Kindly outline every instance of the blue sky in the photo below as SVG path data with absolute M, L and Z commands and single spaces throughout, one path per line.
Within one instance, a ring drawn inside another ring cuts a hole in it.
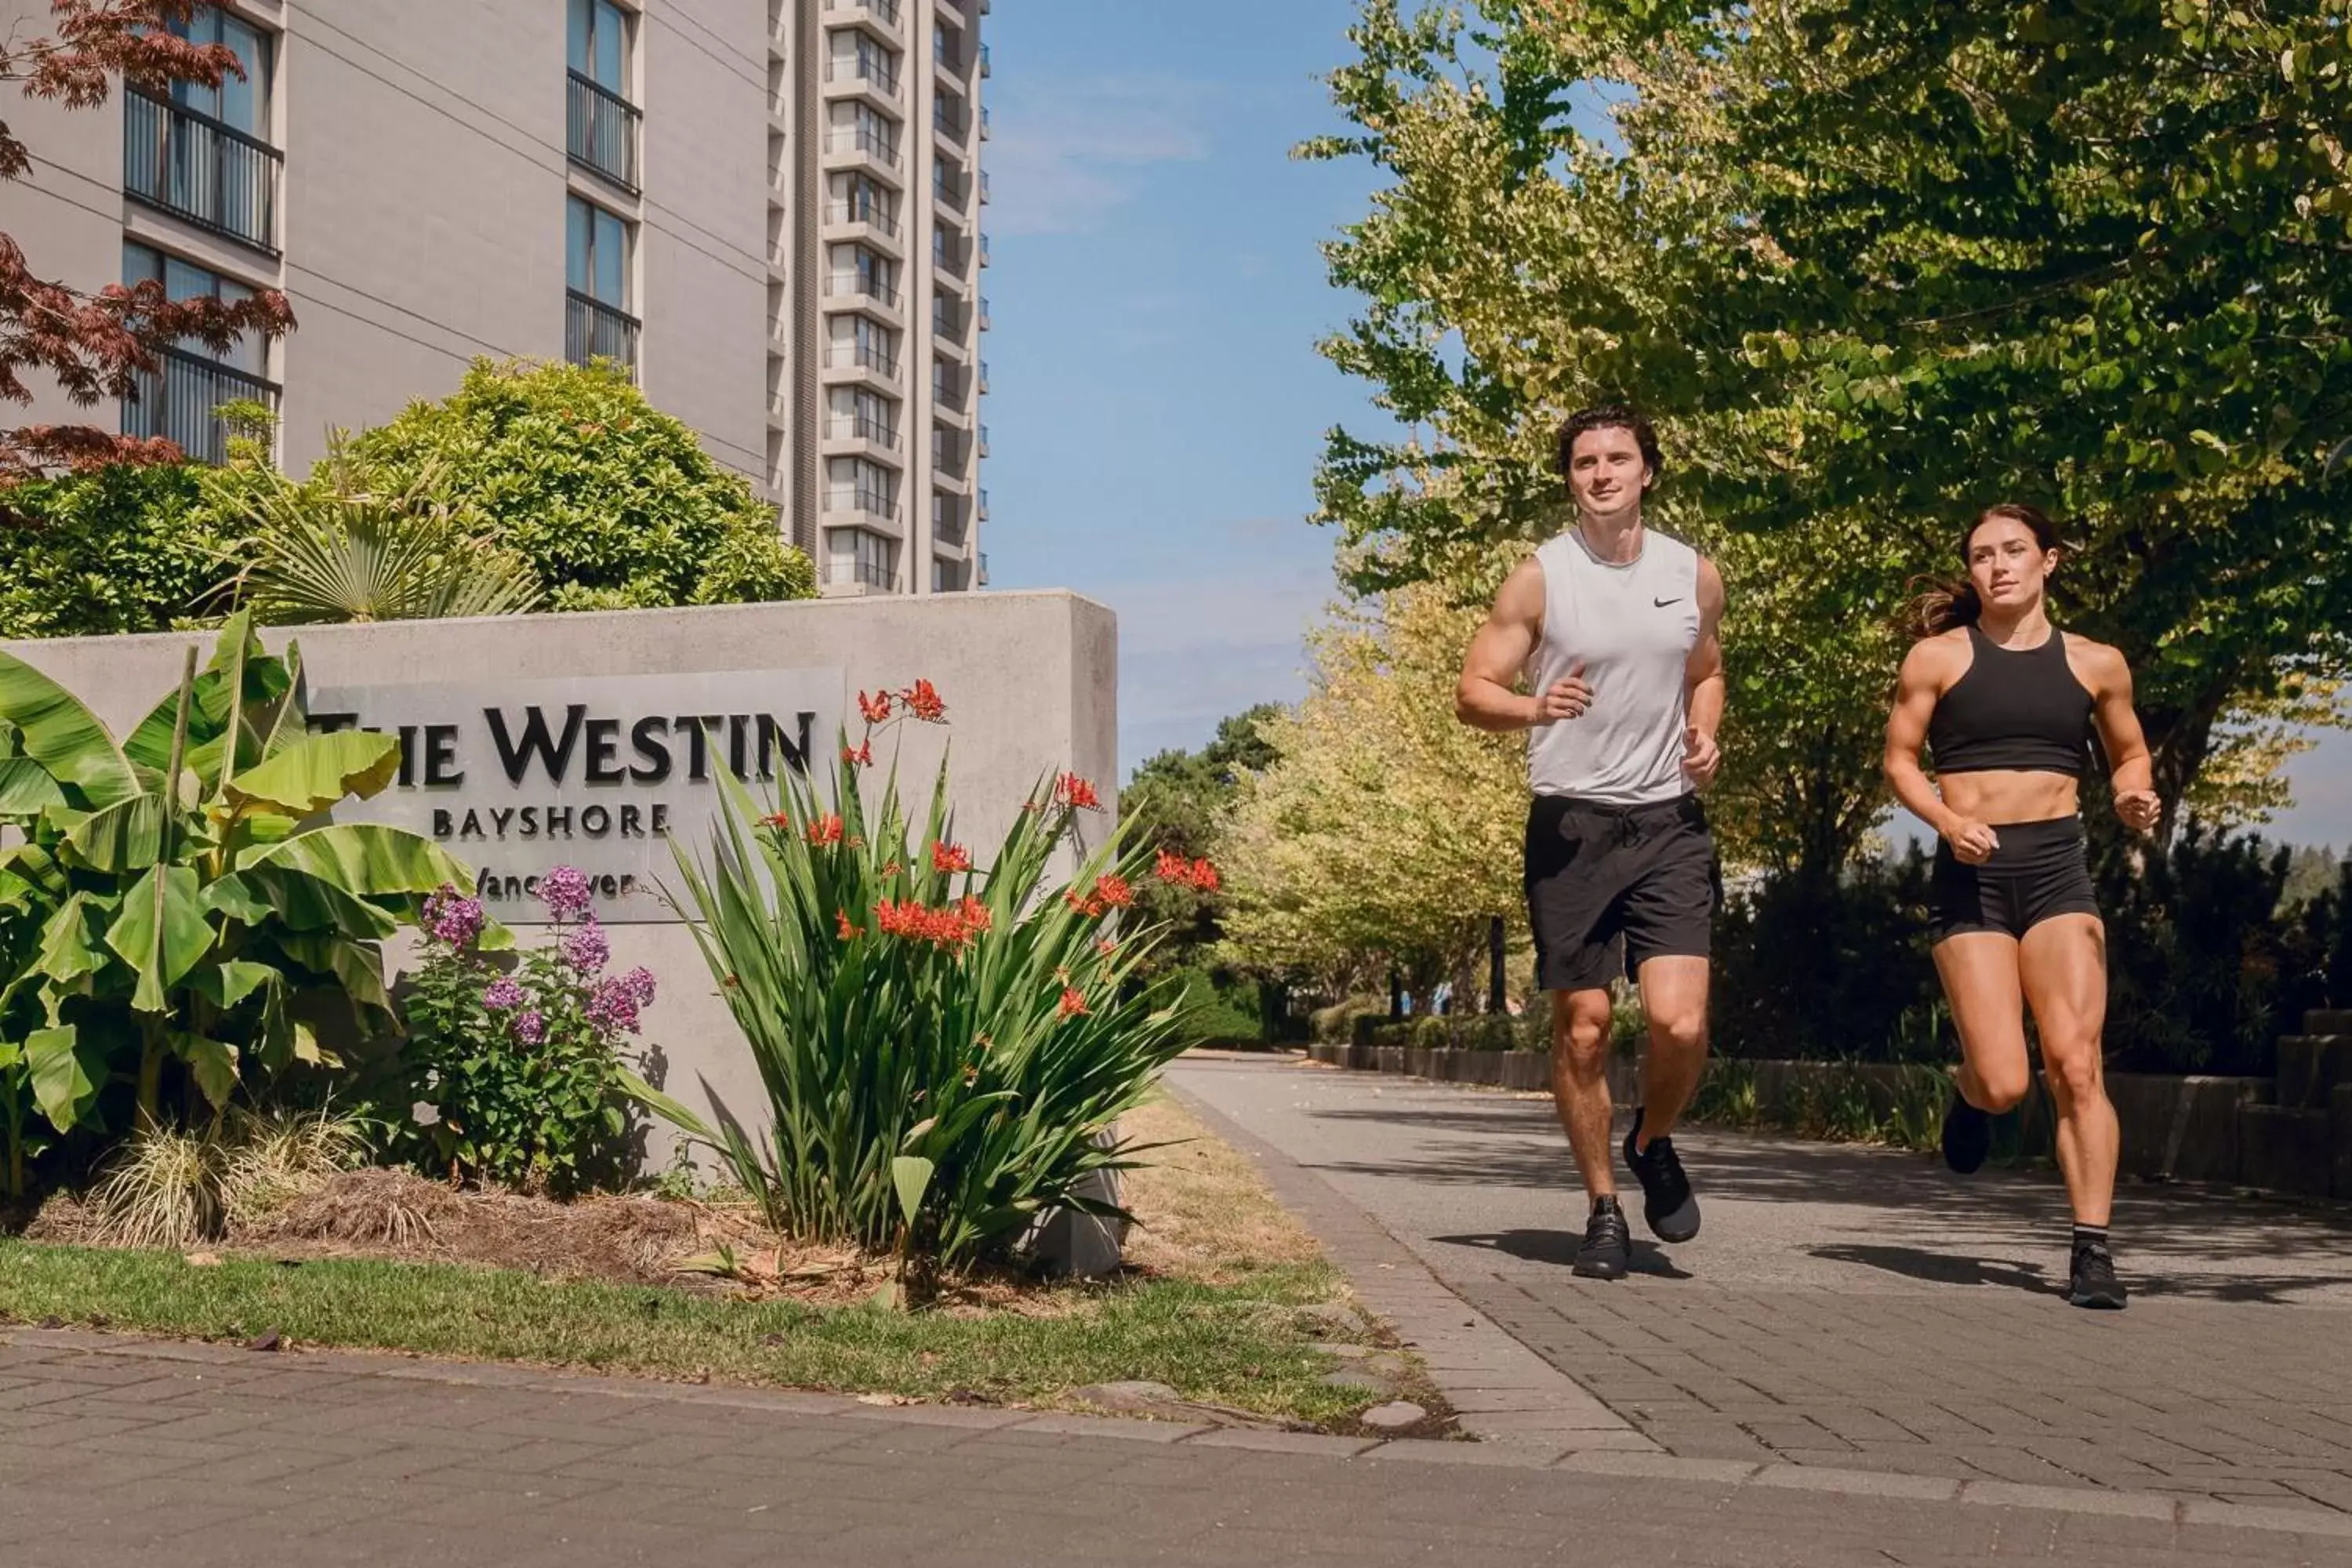
M 1004 0 L 989 16 L 992 267 L 982 276 L 991 304 L 987 551 L 995 588 L 1068 586 L 1111 605 L 1121 618 L 1121 769 L 1165 747 L 1200 745 L 1226 713 L 1303 692 L 1302 633 L 1333 595 L 1330 533 L 1306 522 L 1314 464 L 1328 427 L 1384 428 L 1363 390 L 1318 358 L 1315 342 L 1347 321 L 1351 300 L 1328 287 L 1318 245 L 1364 211 L 1376 177 L 1367 165 L 1295 163 L 1288 149 L 1339 124 L 1318 78 L 1345 58 L 1354 0 L 1203 0 L 1151 7 L 1103 0 Z M 2299 805 L 2269 831 L 2296 841 L 2352 843 L 2352 735 L 2334 732 L 2293 768 Z
M 1122 626 L 1121 765 L 1163 748 L 1198 745 L 1226 713 L 1303 691 L 1301 632 L 1332 595 L 1330 534 L 1304 521 L 1321 436 L 1331 424 L 1378 422 L 1362 394 L 1314 353 L 1318 338 L 1347 319 L 1348 300 L 1327 286 L 1318 243 L 1365 209 L 1370 168 L 1293 162 L 1292 145 L 1337 123 L 1317 77 L 1344 58 L 1351 0 L 1190 0 L 1182 5 L 1140 6 L 1087 0 L 1006 0 L 989 17 L 992 267 L 982 276 L 991 304 L 987 548 L 993 587 L 1068 586 L 1112 605 Z

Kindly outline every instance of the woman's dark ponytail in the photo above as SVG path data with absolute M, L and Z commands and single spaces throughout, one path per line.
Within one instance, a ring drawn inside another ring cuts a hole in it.
M 1927 584 L 1907 605 L 1904 619 L 1915 637 L 1925 639 L 1979 622 L 1983 605 L 1973 583 L 1966 579 L 1948 582 L 1919 578 Z
M 1978 623 L 1983 605 L 1972 581 L 1965 575 L 1956 581 L 1917 580 L 1928 583 L 1906 605 L 1903 620 L 1915 636 L 1923 639 Z M 2054 525 L 2043 510 L 2026 503 L 2006 502 L 1990 506 L 1971 521 L 1960 539 L 1959 552 L 1965 567 L 1974 533 L 1990 521 L 2011 521 L 2026 526 L 2044 552 L 2059 547 Z

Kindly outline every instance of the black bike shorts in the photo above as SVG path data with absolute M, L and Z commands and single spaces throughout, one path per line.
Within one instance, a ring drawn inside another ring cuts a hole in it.
M 1958 861 L 1948 843 L 1938 844 L 1930 883 L 1931 941 L 1939 942 L 1951 936 L 1971 932 L 2000 932 L 2020 940 L 2036 924 L 2060 915 L 2101 913 L 2088 867 L 2084 829 L 2079 816 L 1994 826 L 2000 844 L 1987 862 L 1974 867 Z
M 1536 950 L 1538 986 L 1550 992 L 1606 988 L 1618 976 L 1634 976 L 1644 961 L 1659 956 L 1708 956 L 1712 917 L 1721 896 L 1720 876 L 1709 826 L 1696 795 L 1639 807 L 1614 805 L 1540 795 L 1532 803 L 1526 837 L 1525 883 Z

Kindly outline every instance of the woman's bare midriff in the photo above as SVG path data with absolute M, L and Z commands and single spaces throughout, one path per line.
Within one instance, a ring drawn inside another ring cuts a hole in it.
M 2075 816 L 2079 810 L 2078 784 L 2073 776 L 2053 773 L 2015 770 L 1998 770 L 1942 775 L 1937 782 L 1945 805 L 1960 816 L 1993 826 L 2048 820 Z

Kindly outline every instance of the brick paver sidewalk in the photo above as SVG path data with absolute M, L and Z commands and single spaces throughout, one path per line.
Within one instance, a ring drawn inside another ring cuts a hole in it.
M 1182 1090 L 1306 1168 L 1374 1217 L 1447 1286 L 1671 1455 L 1725 1462 L 1727 1475 L 1776 1464 L 2231 1500 L 2263 1507 L 2352 1514 L 2352 1221 L 2347 1215 L 2165 1187 L 2126 1190 L 2114 1223 L 2119 1266 L 2137 1295 L 2124 1314 L 2068 1310 L 2054 1293 L 2064 1269 L 2065 1210 L 2055 1177 L 1989 1172 L 1963 1183 L 1928 1157 L 1688 1129 L 1675 1139 L 1705 1206 L 1706 1232 L 1690 1246 L 1653 1247 L 1636 1217 L 1636 1276 L 1610 1285 L 1570 1275 L 1583 1205 L 1548 1100 L 1275 1062 L 1189 1062 L 1173 1078 Z
M 1889 1495 L 1815 1492 L 1790 1479 L 1619 1474 L 1657 1456 L 1588 1452 L 1556 1467 L 1509 1445 L 1398 1444 L 1349 1457 L 1361 1444 L 955 1408 L 885 1410 L 838 1400 L 340 1355 L 279 1354 L 20 1331 L 0 1332 L 0 1560 L 12 1568 L 342 1568 L 346 1565 L 590 1568 L 624 1564 L 1006 1564 L 1051 1568 L 1171 1562 L 1194 1568 L 1384 1568 L 1390 1564 L 1749 1564 L 1819 1568 L 2032 1561 L 2108 1568 L 2182 1568 L 2207 1563 L 2352 1563 L 2352 1538 L 2202 1522 L 2193 1508 L 2175 1519 L 1921 1499 L 1897 1483 Z

